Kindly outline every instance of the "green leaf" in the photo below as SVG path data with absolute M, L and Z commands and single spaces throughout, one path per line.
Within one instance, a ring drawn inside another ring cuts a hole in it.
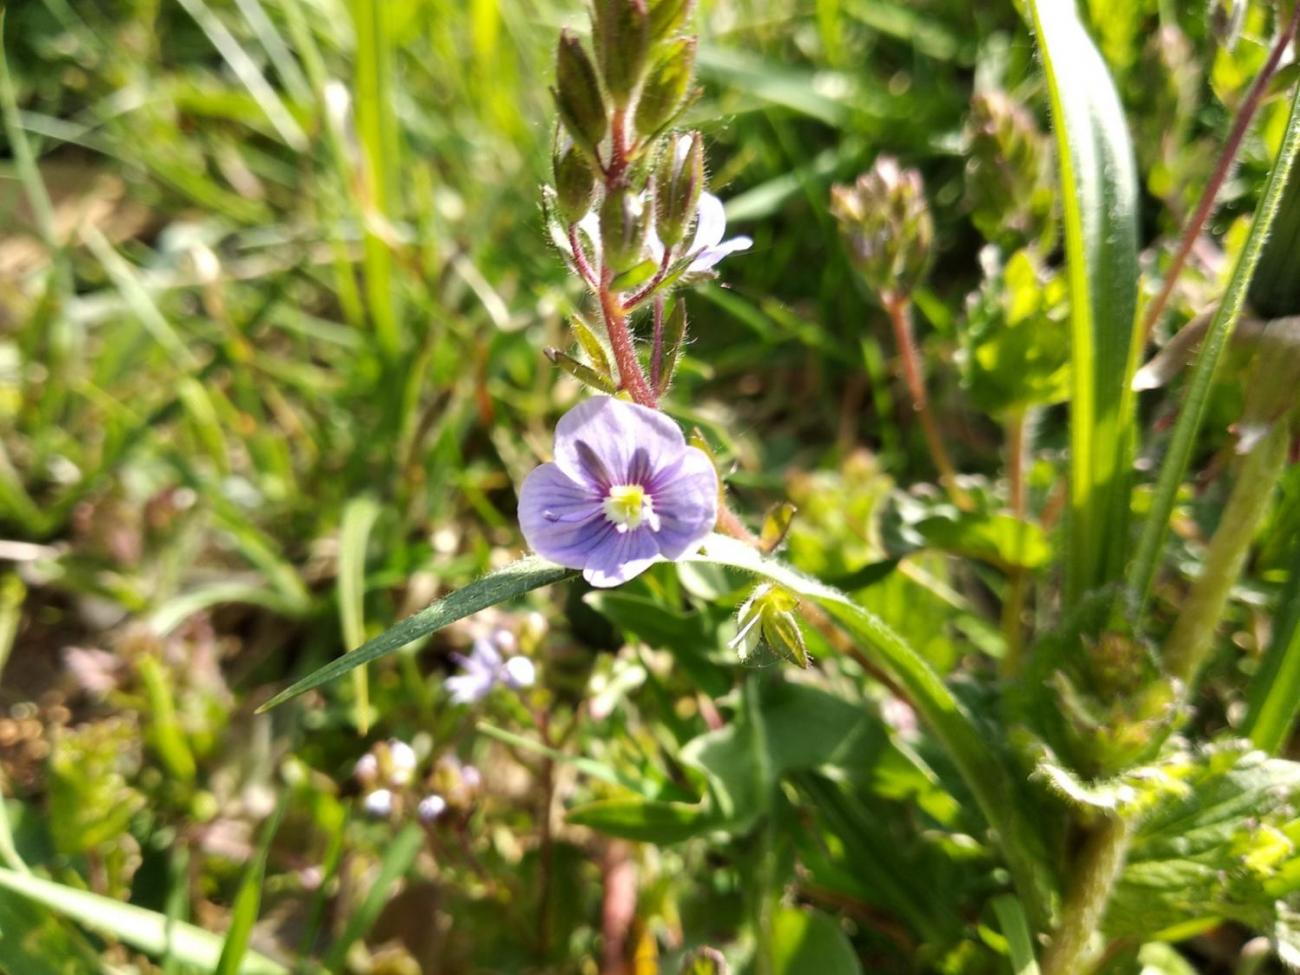
M 259 915 L 269 849 L 283 819 L 289 793 L 285 792 L 271 819 L 265 825 L 254 857 L 245 870 L 232 909 L 231 923 L 226 933 L 224 945 L 214 975 L 238 975 L 247 956 L 253 928 Z
M 341 520 L 337 580 L 340 621 L 345 649 L 352 650 L 360 646 L 365 640 L 364 609 L 366 552 L 371 530 L 380 512 L 379 503 L 371 497 L 363 496 L 350 500 L 344 509 Z M 366 668 L 362 666 L 354 671 L 355 711 L 354 720 L 359 733 L 365 736 L 369 729 L 369 686 Z
M 489 574 L 441 599 L 357 648 L 296 682 L 260 707 L 258 713 L 267 711 L 301 694 L 331 681 L 355 668 L 393 652 L 413 641 L 436 631 L 458 620 L 537 588 L 571 579 L 577 575 L 575 571 L 554 564 L 535 556 L 529 556 Z
M 1139 617 L 1143 615 L 1158 566 L 1178 491 L 1190 462 L 1220 360 L 1237 323 L 1262 252 L 1279 209 L 1290 174 L 1300 150 L 1300 86 L 1292 97 L 1290 116 L 1283 141 L 1256 211 L 1249 235 L 1203 341 L 1186 388 L 1184 402 L 1174 428 L 1128 578 L 1130 594 Z
M 712 563 L 750 571 L 820 605 L 828 614 L 859 642 L 864 652 L 897 683 L 950 756 L 997 837 L 1023 903 L 1037 925 L 1046 921 L 1048 892 L 1053 884 L 1046 854 L 1047 845 L 1033 814 L 1018 799 L 1018 786 L 1003 759 L 965 709 L 921 656 L 877 617 L 852 601 L 849 597 L 736 540 L 716 534 L 707 538 L 700 553 L 685 560 Z
M 819 912 L 785 908 L 775 916 L 771 941 L 774 975 L 860 975 L 863 971 L 849 940 L 833 918 Z
M 407 824 L 388 845 L 375 878 L 368 888 L 361 904 L 352 912 L 342 933 L 332 945 L 323 963 L 325 969 L 332 973 L 342 972 L 350 947 L 367 934 L 388 902 L 394 886 L 409 869 L 425 840 L 424 830 L 417 822 Z
M 1031 0 L 1030 4 L 1051 99 L 1057 143 L 1071 307 L 1071 515 L 1068 527 L 1067 603 L 1076 604 L 1083 594 L 1118 578 L 1125 568 L 1129 515 L 1129 473 L 1136 444 L 1131 386 L 1138 348 L 1134 338 L 1139 268 L 1137 262 L 1137 184 L 1132 150 L 1120 102 L 1106 65 L 1079 19 L 1072 0 Z
M 1251 683 L 1248 696 L 1249 710 L 1242 730 L 1259 748 L 1272 753 L 1278 753 L 1286 744 L 1300 712 L 1300 530 L 1292 540 L 1292 567 L 1275 612 L 1272 639 L 1264 658 Z
M 1007 943 L 1014 975 L 1039 975 L 1040 971 L 1035 958 L 1032 933 L 1020 903 L 1013 895 L 1003 894 L 993 899 L 992 905 Z
M 958 513 L 953 517 L 937 515 L 919 521 L 914 527 L 930 544 L 954 553 L 988 562 L 1003 568 L 1018 567 L 1032 569 L 1046 565 L 1052 557 L 1052 549 L 1042 528 L 1036 523 L 1020 519 L 1005 513 Z
M 158 957 L 169 951 L 177 959 L 204 971 L 212 971 L 219 961 L 222 951 L 222 938 L 187 923 L 170 921 L 162 914 L 33 876 L 0 868 L 0 888 L 10 891 L 93 930 L 106 934 L 147 954 Z M 247 952 L 238 971 L 244 975 L 288 975 L 288 968 L 256 952 Z
M 666 845 L 701 835 L 717 827 L 717 818 L 700 805 L 635 799 L 611 799 L 592 802 L 575 807 L 569 811 L 566 818 L 572 824 L 586 826 L 608 835 L 631 840 Z

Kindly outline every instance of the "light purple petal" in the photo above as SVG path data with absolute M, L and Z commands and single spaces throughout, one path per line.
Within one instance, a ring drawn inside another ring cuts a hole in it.
M 705 192 L 700 195 L 697 212 L 697 228 L 691 248 L 692 253 L 706 251 L 718 245 L 722 240 L 726 226 L 725 209 L 720 199 L 715 195 Z
M 490 676 L 467 673 L 446 678 L 445 685 L 454 704 L 471 704 L 479 701 L 486 696 L 493 686 L 493 681 Z
M 577 483 L 553 463 L 541 465 L 529 474 L 520 489 L 518 511 L 520 527 L 530 548 L 551 561 L 573 568 L 585 568 L 590 550 L 603 533 L 601 525 L 609 525 L 602 508 L 602 498 L 590 485 Z
M 652 532 L 644 526 L 635 530 L 624 533 L 612 532 L 605 542 L 593 549 L 583 574 L 587 582 L 596 587 L 603 588 L 618 586 L 639 574 L 656 561 L 659 553 L 659 547 Z
M 737 236 L 699 253 L 688 267 L 688 273 L 700 273 L 710 270 L 725 257 L 732 253 L 748 250 L 752 245 L 752 239 L 746 236 Z
M 686 446 L 683 434 L 673 421 L 658 411 L 607 396 L 597 396 L 580 403 L 561 418 L 557 425 L 555 440 L 555 465 L 574 482 L 601 489 L 598 501 L 602 501 L 608 484 L 602 484 L 592 458 L 596 458 L 613 484 L 633 483 L 632 476 L 662 470 L 677 462 Z M 526 480 L 521 496 L 521 526 L 524 518 L 523 494 L 529 488 Z M 524 526 L 527 539 L 529 528 Z
M 706 454 L 697 448 L 687 447 L 679 464 L 674 468 L 659 475 L 651 488 L 655 511 L 660 520 L 660 529 L 655 536 L 661 554 L 668 559 L 677 559 L 698 545 L 714 527 L 717 518 L 718 482 L 714 466 Z

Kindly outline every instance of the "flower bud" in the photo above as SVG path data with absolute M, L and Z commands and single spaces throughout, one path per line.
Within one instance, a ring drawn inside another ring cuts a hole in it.
M 652 43 L 673 37 L 681 31 L 694 9 L 695 0 L 652 0 L 649 11 L 649 27 Z
M 686 102 L 687 94 L 693 74 L 696 51 L 696 39 L 683 38 L 669 44 L 666 50 L 653 66 L 642 89 L 636 108 L 636 129 L 642 135 L 648 137 L 654 136 L 676 117 Z
M 607 192 L 601 207 L 599 221 L 604 264 L 616 274 L 629 269 L 640 261 L 647 233 L 647 209 L 640 195 L 625 189 Z
M 563 224 L 567 226 L 577 222 L 589 212 L 593 201 L 596 184 L 596 177 L 586 155 L 575 145 L 570 145 L 554 159 L 553 166 L 556 190 L 556 211 Z
M 993 91 L 974 95 L 966 135 L 968 157 L 966 185 L 973 223 L 986 239 L 1012 246 L 1041 237 L 1051 223 L 1054 201 L 1051 193 L 1050 156 L 1047 138 L 1027 111 L 1003 92 Z
M 694 950 L 684 958 L 678 975 L 730 975 L 730 969 L 722 953 L 712 948 L 707 947 Z
M 575 143 L 593 157 L 607 130 L 608 120 L 595 69 L 579 39 L 571 31 L 563 31 L 557 49 L 556 88 L 554 93 L 561 120 Z
M 676 137 L 665 147 L 656 174 L 656 232 L 666 247 L 671 247 L 683 239 L 696 212 L 705 180 L 702 138 L 697 131 L 688 138 Z
M 877 294 L 909 294 L 921 280 L 928 266 L 934 230 L 920 174 L 916 169 L 902 169 L 892 157 L 881 156 L 869 171 L 861 175 L 852 186 L 838 185 L 832 188 L 830 211 L 839 223 L 855 266 Z
M 597 54 L 607 89 L 616 107 L 626 108 L 645 70 L 650 44 L 650 21 L 646 0 L 596 0 L 593 10 L 594 17 L 593 30 Z

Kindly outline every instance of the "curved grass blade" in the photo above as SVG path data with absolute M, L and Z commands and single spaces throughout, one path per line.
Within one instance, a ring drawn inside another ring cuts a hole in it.
M 949 754 L 997 838 L 1023 904 L 1037 925 L 1046 923 L 1052 878 L 1046 854 L 1047 846 L 1033 817 L 1016 802 L 1018 787 L 966 710 L 924 659 L 880 619 L 842 593 L 734 539 L 715 534 L 706 539 L 701 553 L 683 560 L 716 564 L 752 572 L 815 602 L 860 643 L 867 655 L 896 681 Z
M 307 691 L 323 685 L 360 666 L 390 653 L 415 640 L 438 630 L 453 622 L 529 591 L 575 577 L 578 572 L 554 564 L 535 556 L 530 556 L 487 575 L 425 608 L 378 636 L 298 681 L 261 706 L 257 713 L 264 712 Z
M 160 957 L 168 951 L 179 961 L 203 971 L 213 971 L 221 956 L 223 939 L 190 924 L 169 919 L 163 914 L 30 875 L 0 868 L 0 888 L 10 891 L 93 930 L 105 933 L 147 954 Z M 242 975 L 288 975 L 288 969 L 263 955 L 250 951 L 244 954 L 239 971 Z
M 1040 975 L 1040 970 L 1034 955 L 1032 934 L 1023 910 L 1019 902 L 1013 895 L 1005 894 L 993 899 L 992 904 L 1004 937 L 1007 942 L 1012 971 L 1016 975 Z
M 1249 710 L 1243 731 L 1259 748 L 1276 755 L 1280 752 L 1288 740 L 1300 713 L 1300 532 L 1292 541 L 1292 568 L 1277 607 L 1271 644 L 1251 684 L 1248 697 Z
M 338 566 L 338 603 L 342 633 L 345 645 L 349 651 L 362 645 L 365 637 L 364 610 L 366 552 L 371 530 L 380 513 L 379 503 L 368 495 L 350 500 L 344 510 L 341 521 Z M 362 665 L 353 672 L 355 699 L 354 723 L 362 736 L 368 734 L 370 711 L 367 669 Z
M 388 847 L 380 864 L 379 872 L 358 909 L 352 913 L 341 935 L 332 945 L 323 963 L 325 971 L 336 973 L 343 971 L 349 950 L 353 944 L 365 936 L 378 918 L 381 911 L 388 902 L 394 885 L 409 869 L 425 840 L 424 830 L 418 823 L 412 822 L 403 827 Z
M 1049 88 L 1057 147 L 1071 303 L 1072 367 L 1071 424 L 1071 500 L 1066 569 L 1067 603 L 1076 605 L 1084 593 L 1119 578 L 1125 568 L 1129 515 L 1129 476 L 1136 442 L 1130 377 L 1136 368 L 1137 242 L 1137 183 L 1132 149 L 1120 102 L 1106 65 L 1078 17 L 1073 0 L 1031 0 L 1033 20 Z
M 1145 609 L 1162 551 L 1179 486 L 1187 470 L 1204 415 L 1215 374 L 1243 307 L 1250 285 L 1285 192 L 1288 180 L 1300 150 L 1300 85 L 1292 96 L 1290 117 L 1279 153 L 1259 202 L 1250 231 L 1223 298 L 1208 329 L 1187 384 L 1185 398 L 1157 482 L 1155 492 L 1129 576 L 1129 591 L 1139 619 Z
M 288 792 L 285 792 L 270 820 L 265 824 L 254 858 L 247 866 L 233 905 L 231 922 L 225 936 L 222 951 L 213 975 L 239 975 L 249 951 L 249 945 L 260 910 L 269 850 L 286 812 Z

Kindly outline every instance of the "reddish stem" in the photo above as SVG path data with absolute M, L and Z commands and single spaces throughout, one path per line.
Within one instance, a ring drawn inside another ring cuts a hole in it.
M 1143 339 L 1147 338 L 1163 312 L 1191 251 L 1214 207 L 1218 193 L 1232 167 L 1251 121 L 1263 100 L 1269 82 L 1276 70 L 1285 51 L 1295 36 L 1300 15 L 1300 2 L 1292 8 L 1291 16 L 1252 85 L 1230 132 L 1214 171 L 1204 189 L 1196 209 L 1183 230 L 1179 246 L 1160 291 L 1147 310 L 1143 325 Z
M 954 504 L 962 510 L 970 510 L 972 502 L 957 482 L 956 470 L 945 448 L 929 405 L 911 325 L 909 299 L 904 295 L 886 294 L 881 297 L 891 321 L 907 387 L 920 422 L 933 461 L 939 473 L 940 479 Z
M 598 290 L 599 282 L 595 271 L 591 266 L 587 258 L 585 251 L 581 245 L 577 230 L 577 224 L 572 224 L 567 228 L 568 238 L 573 255 L 575 265 L 584 281 L 593 290 Z
M 657 409 L 657 399 L 646 379 L 636 355 L 636 351 L 627 327 L 626 319 L 615 297 L 605 283 L 598 291 L 605 324 L 618 370 L 621 384 L 632 396 L 636 403 Z

